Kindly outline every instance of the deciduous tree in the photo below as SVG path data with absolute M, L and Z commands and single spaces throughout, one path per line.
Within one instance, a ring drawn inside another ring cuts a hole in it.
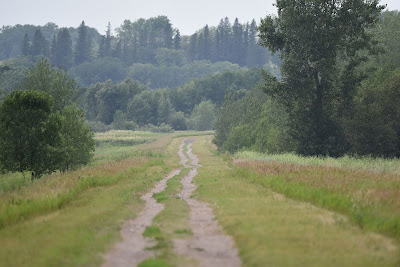
M 284 0 L 276 0 L 276 6 L 279 12 L 277 17 L 268 16 L 262 20 L 259 28 L 262 44 L 274 52 L 280 52 L 283 59 L 282 70 L 282 81 L 277 83 L 276 79 L 265 73 L 265 91 L 285 105 L 290 117 L 292 134 L 298 144 L 298 152 L 303 154 L 322 155 L 341 155 L 346 149 L 342 129 L 335 112 L 341 102 L 345 101 L 352 96 L 356 83 L 341 85 L 341 78 L 353 81 L 355 69 L 362 60 L 359 50 L 373 48 L 373 42 L 367 31 L 379 18 L 383 6 L 379 6 L 379 0 L 337 0 L 333 1 L 319 0 L 290 1 Z

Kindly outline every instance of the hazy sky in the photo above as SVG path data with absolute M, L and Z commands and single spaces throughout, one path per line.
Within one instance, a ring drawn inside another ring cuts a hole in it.
M 254 18 L 258 21 L 268 13 L 275 13 L 276 9 L 272 5 L 276 0 L 238 0 L 234 1 L 230 0 L 198 0 L 194 1 L 186 0 L 113 0 L 109 1 L 97 0 L 0 0 L 0 27 L 5 25 L 26 24 L 43 25 L 48 22 L 53 22 L 61 27 L 70 26 L 78 27 L 82 20 L 85 20 L 86 25 L 97 28 L 100 33 L 104 33 L 108 22 L 111 22 L 112 27 L 116 28 L 126 19 L 133 21 L 140 18 L 147 18 L 159 15 L 167 15 L 171 21 L 174 27 L 179 29 L 182 34 L 191 34 L 207 24 L 210 26 L 216 26 L 221 18 L 227 16 L 233 21 L 236 16 L 242 23 L 250 21 Z M 381 4 L 387 4 L 389 10 L 400 9 L 400 0 L 381 0 Z

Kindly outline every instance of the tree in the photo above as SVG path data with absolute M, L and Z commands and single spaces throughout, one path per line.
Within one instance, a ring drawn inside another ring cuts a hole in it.
M 72 66 L 73 59 L 72 48 L 72 41 L 69 33 L 67 28 L 62 28 L 59 32 L 57 36 L 57 40 L 55 52 L 55 65 L 68 69 Z
M 239 22 L 238 18 L 236 18 L 234 22 L 234 24 L 232 28 L 232 49 L 231 62 L 236 63 L 243 66 L 244 64 L 244 54 L 245 56 L 244 50 L 243 31 L 243 27 Z
M 53 107 L 54 111 L 62 112 L 66 106 L 71 105 L 75 103 L 79 95 L 79 89 L 74 79 L 73 79 L 68 75 L 60 69 L 53 69 L 50 65 L 47 60 L 43 59 L 34 65 L 26 72 L 25 77 L 21 84 L 20 88 L 24 90 L 33 90 L 45 92 L 54 98 L 54 103 Z
M 48 56 L 48 43 L 44 36 L 43 37 L 42 33 L 40 29 L 37 29 L 35 32 L 32 43 L 32 47 L 31 52 L 33 56 L 39 55 Z
M 88 33 L 88 27 L 86 26 L 84 21 L 82 21 L 82 22 L 78 28 L 78 37 L 75 49 L 75 54 L 74 61 L 76 65 L 78 65 L 84 62 L 89 61 L 90 57 L 91 49 L 91 41 L 90 37 Z
M 30 171 L 32 179 L 38 178 L 43 174 L 52 172 L 58 168 L 53 158 L 58 158 L 57 154 L 60 141 L 60 133 L 61 123 L 60 118 L 57 114 L 52 114 L 52 99 L 47 93 L 36 91 L 29 91 L 14 91 L 8 96 L 4 100 L 0 107 L 0 162 L 2 168 L 8 171 L 16 171 L 21 172 Z
M 372 73 L 369 78 L 363 81 L 356 94 L 354 100 L 355 109 L 354 115 L 348 118 L 346 135 L 351 136 L 351 142 L 352 152 L 361 155 L 380 156 L 387 157 L 400 156 L 400 107 L 398 103 L 400 99 L 400 69 L 393 70 L 388 65 Z
M 197 33 L 193 33 L 195 34 L 191 35 L 189 44 L 188 53 L 188 58 L 192 61 L 194 61 L 198 59 L 198 35 Z
M 55 34 L 53 37 L 52 43 L 50 49 L 50 61 L 52 65 L 56 66 L 56 58 L 57 42 Z
M 60 152 L 61 150 L 58 169 L 62 171 L 68 171 L 89 163 L 93 156 L 93 152 L 95 149 L 94 135 L 89 126 L 85 124 L 85 117 L 83 109 L 78 108 L 74 106 L 66 106 L 62 113 L 62 126 L 60 131 L 62 138 Z
M 21 52 L 23 56 L 26 56 L 30 54 L 30 49 L 29 38 L 27 33 L 25 33 L 23 40 Z
M 367 31 L 378 19 L 384 6 L 379 6 L 379 0 L 339 0 L 335 1 L 317 0 L 291 1 L 277 0 L 278 17 L 274 18 L 269 16 L 262 20 L 259 28 L 262 45 L 274 52 L 280 52 L 283 59 L 282 70 L 282 81 L 280 82 L 264 72 L 265 92 L 279 100 L 285 107 L 289 115 L 292 136 L 297 142 L 297 151 L 302 154 L 315 155 L 340 155 L 346 151 L 346 144 L 344 140 L 342 127 L 335 110 L 343 109 L 340 103 L 345 103 L 353 94 L 357 82 L 354 76 L 356 68 L 362 61 L 360 50 L 365 49 L 370 50 L 373 46 L 372 38 Z
M 104 49 L 103 56 L 106 57 L 111 56 L 111 38 L 112 40 L 111 31 L 111 26 L 110 21 L 108 24 L 106 33 L 104 41 Z
M 178 30 L 176 30 L 176 34 L 175 34 L 173 42 L 174 44 L 174 49 L 179 50 L 181 49 L 181 43 L 180 45 L 181 40 L 180 31 Z
M 208 101 L 204 101 L 194 107 L 190 120 L 190 124 L 192 129 L 200 131 L 210 130 L 214 129 L 215 113 L 215 108 L 213 103 L 209 100 Z

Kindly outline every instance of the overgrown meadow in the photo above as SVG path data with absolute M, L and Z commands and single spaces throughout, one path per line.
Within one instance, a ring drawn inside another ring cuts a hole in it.
M 348 216 L 352 221 L 364 229 L 379 232 L 400 240 L 400 163 L 397 159 L 361 158 L 344 157 L 340 158 L 303 157 L 292 154 L 272 155 L 267 155 L 251 152 L 241 152 L 236 154 L 233 162 L 241 172 L 248 172 L 256 176 L 255 181 L 291 198 L 309 202 L 321 207 L 336 211 Z

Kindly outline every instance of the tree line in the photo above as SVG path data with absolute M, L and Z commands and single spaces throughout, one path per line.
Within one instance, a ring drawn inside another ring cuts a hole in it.
M 160 16 L 147 19 L 141 19 L 134 21 L 126 20 L 117 28 L 115 37 L 110 22 L 104 35 L 93 35 L 93 29 L 85 25 L 84 21 L 76 28 L 59 28 L 54 24 L 49 23 L 46 27 L 53 27 L 52 31 L 47 30 L 46 37 L 42 32 L 43 27 L 38 27 L 32 36 L 26 32 L 21 37 L 20 42 L 17 47 L 21 47 L 21 54 L 25 56 L 29 55 L 33 56 L 42 55 L 51 59 L 52 64 L 66 68 L 90 61 L 106 57 L 118 58 L 127 66 L 137 63 L 143 63 L 156 64 L 156 52 L 159 48 L 178 50 L 183 50 L 185 57 L 185 61 L 207 60 L 212 62 L 223 61 L 228 61 L 241 66 L 262 66 L 270 60 L 275 63 L 279 63 L 279 57 L 275 57 L 257 45 L 258 39 L 257 23 L 253 19 L 251 23 L 241 24 L 236 17 L 233 26 L 227 17 L 221 20 L 217 27 L 210 27 L 206 25 L 191 36 L 181 36 L 179 29 L 174 28 L 167 16 Z M 4 27 L 0 35 L 0 45 L 8 47 L 7 41 L 16 32 L 22 32 L 20 25 L 14 27 Z M 52 32 L 54 36 L 47 37 Z M 70 35 L 74 32 L 74 38 Z M 8 55 L 14 55 L 9 51 Z
M 202 130 L 212 130 L 217 105 L 221 104 L 227 91 L 249 90 L 253 86 L 261 81 L 261 72 L 257 69 L 245 70 L 227 71 L 197 79 L 178 87 L 153 90 L 131 79 L 127 79 L 118 84 L 110 80 L 103 83 L 92 84 L 83 94 L 82 101 L 88 119 L 97 130 L 103 130 L 111 128 L 118 129 L 136 129 L 146 127 L 150 125 L 158 126 L 163 125 L 168 125 L 175 130 L 185 130 L 189 129 Z

